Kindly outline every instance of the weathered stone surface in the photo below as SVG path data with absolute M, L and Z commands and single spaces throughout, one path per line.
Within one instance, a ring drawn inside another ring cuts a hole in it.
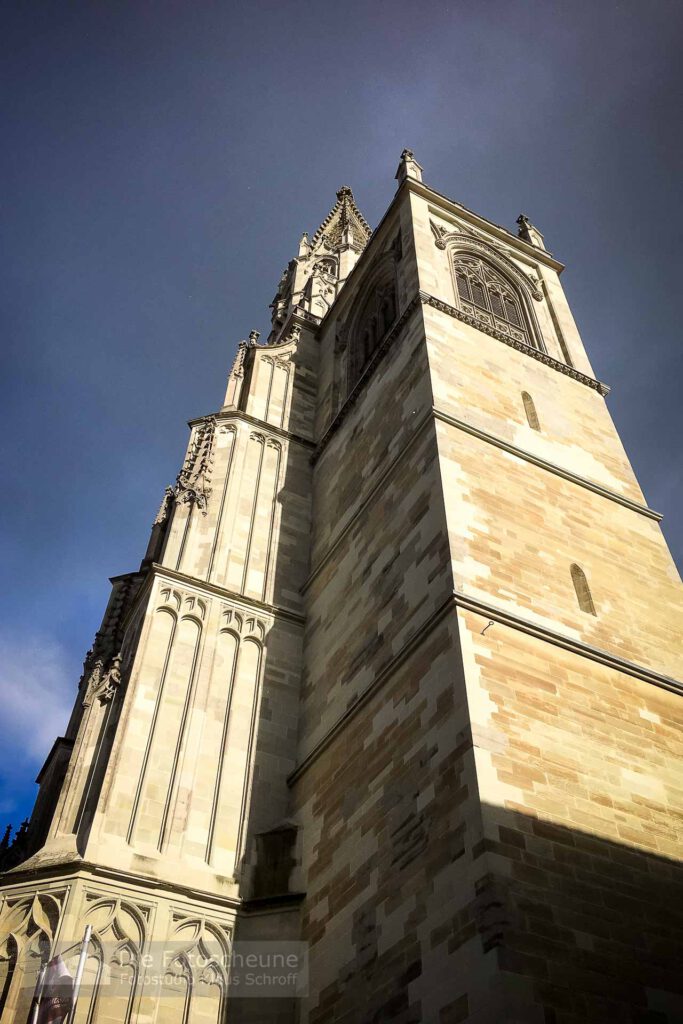
M 398 192 L 378 230 L 371 234 L 346 187 L 312 239 L 305 236 L 278 284 L 268 345 L 254 331 L 238 348 L 222 409 L 193 423 L 184 467 L 165 495 L 140 572 L 119 577 L 84 672 L 69 728 L 48 757 L 31 825 L 7 852 L 0 923 L 0 1022 L 25 1019 L 39 962 L 94 928 L 88 976 L 105 969 L 126 983 L 80 1002 L 77 1023 L 177 1021 L 324 1024 L 497 1022 L 676 1021 L 681 1003 L 681 620 L 683 589 L 657 524 L 629 465 L 562 291 L 558 264 L 526 217 L 516 237 L 427 188 L 412 153 L 404 151 Z M 299 937 L 309 945 L 311 985 L 302 998 L 248 999 L 229 985 L 224 962 L 234 941 L 285 942 Z M 174 948 L 157 985 L 142 984 L 143 956 L 157 948 Z

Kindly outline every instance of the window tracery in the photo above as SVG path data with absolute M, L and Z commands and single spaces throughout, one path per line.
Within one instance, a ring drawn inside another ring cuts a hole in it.
M 460 253 L 455 256 L 453 263 L 457 297 L 462 309 L 478 321 L 530 346 L 539 347 L 533 333 L 530 328 L 521 297 L 516 287 L 505 277 L 484 260 L 472 255 Z
M 397 314 L 396 290 L 392 265 L 390 274 L 385 275 L 381 282 L 376 285 L 367 298 L 356 321 L 351 341 L 351 348 L 349 364 L 349 391 L 353 389 L 373 355 L 395 321 Z

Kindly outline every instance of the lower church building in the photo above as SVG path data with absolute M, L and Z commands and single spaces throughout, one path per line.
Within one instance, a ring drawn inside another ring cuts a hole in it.
M 397 191 L 378 227 L 371 230 L 346 186 L 314 235 L 304 235 L 276 290 L 268 339 L 253 333 L 239 346 L 221 409 L 195 420 L 177 482 L 166 490 L 140 569 L 113 578 L 111 598 L 85 665 L 69 725 L 47 756 L 31 821 L 1 849 L 0 1023 L 28 1024 L 41 966 L 59 953 L 72 975 L 84 930 L 90 926 L 81 991 L 69 1024 L 605 1024 L 672 1024 L 683 1019 L 681 804 L 683 588 L 653 510 L 647 505 L 605 403 L 608 387 L 596 378 L 559 282 L 563 267 L 525 215 L 514 234 L 426 186 L 412 151 L 401 155 Z M 250 991 L 232 953 L 239 950 L 299 949 L 301 968 L 292 984 Z

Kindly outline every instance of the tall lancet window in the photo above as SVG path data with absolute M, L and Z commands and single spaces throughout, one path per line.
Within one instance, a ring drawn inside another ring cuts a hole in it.
M 538 347 L 532 333 L 529 328 L 522 300 L 515 286 L 505 277 L 486 262 L 473 256 L 458 254 L 454 260 L 454 269 L 458 300 L 462 309 L 483 324 L 490 326 L 530 346 Z
M 586 613 L 596 615 L 596 611 L 587 579 L 585 573 L 581 567 L 576 564 L 572 564 L 570 571 L 578 603 L 581 610 Z
M 351 391 L 397 318 L 397 305 L 394 267 L 390 264 L 371 289 L 354 324 L 350 341 L 348 386 Z

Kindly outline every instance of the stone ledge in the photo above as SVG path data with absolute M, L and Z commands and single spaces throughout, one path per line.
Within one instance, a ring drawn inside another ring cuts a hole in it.
M 525 450 L 434 407 L 433 411 L 435 418 L 512 454 L 552 473 L 658 522 L 664 518 L 661 514 L 599 484 Z
M 607 395 L 610 390 L 609 386 L 556 359 L 548 354 L 513 338 L 479 321 L 475 318 L 433 296 L 420 290 L 419 296 L 422 303 L 430 306 L 496 339 L 528 356 L 541 362 L 555 370 L 597 391 L 603 396 Z
M 449 611 L 460 607 L 559 647 L 619 672 L 683 696 L 683 683 L 643 666 L 527 620 L 519 616 L 461 593 L 453 592 L 411 635 L 398 653 L 379 671 L 375 677 L 345 710 L 340 715 L 287 778 L 288 786 L 293 786 L 321 755 L 357 713 L 381 688 L 394 674 L 403 662 L 432 632 Z
M 188 587 L 192 587 L 199 590 L 245 606 L 249 608 L 253 608 L 277 618 L 286 619 L 302 625 L 305 621 L 305 616 L 301 613 L 275 605 L 266 603 L 239 593 L 182 573 L 154 562 L 151 568 L 151 577 L 163 577 Z
M 454 605 L 479 614 L 501 624 L 525 633 L 615 670 L 683 696 L 683 683 L 649 668 L 546 627 L 533 622 L 518 615 L 459 592 L 454 592 L 453 597 Z
M 265 432 L 270 432 L 277 436 L 311 449 L 315 448 L 315 443 L 311 440 L 270 423 L 262 419 L 253 416 L 241 410 L 222 408 L 219 412 L 210 415 L 215 416 L 216 424 L 227 422 L 231 419 L 238 419 L 257 427 Z M 193 426 L 204 421 L 210 417 L 204 416 L 188 420 L 188 426 Z

